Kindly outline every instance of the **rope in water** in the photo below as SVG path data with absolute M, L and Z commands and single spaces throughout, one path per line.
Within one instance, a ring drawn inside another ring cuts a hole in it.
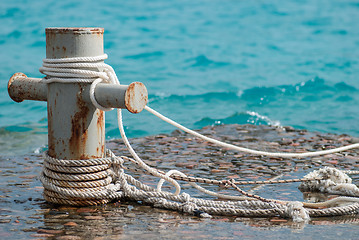
M 127 138 L 123 127 L 121 110 L 118 108 L 118 124 L 123 141 L 133 158 L 117 157 L 107 149 L 105 158 L 86 160 L 60 160 L 52 158 L 45 153 L 44 169 L 40 178 L 44 186 L 44 196 L 47 201 L 55 203 L 77 205 L 85 205 L 102 204 L 117 199 L 127 198 L 133 201 L 139 201 L 158 207 L 204 216 L 211 214 L 266 217 L 271 216 L 291 217 L 296 221 L 307 221 L 310 216 L 329 216 L 355 213 L 359 208 L 358 198 L 348 197 L 341 197 L 326 203 L 320 203 L 327 209 L 309 209 L 305 207 L 315 207 L 319 205 L 296 202 L 268 199 L 246 192 L 238 187 L 239 183 L 232 180 L 226 180 L 218 181 L 200 178 L 190 178 L 176 169 L 165 173 L 149 166 L 139 157 L 131 146 Z M 107 111 L 112 109 L 104 108 L 98 104 L 94 95 L 96 84 L 103 82 L 116 84 L 120 83 L 112 67 L 102 62 L 108 55 L 103 55 L 98 57 L 51 59 L 45 59 L 40 71 L 48 76 L 42 80 L 48 83 L 60 82 L 65 83 L 71 83 L 78 82 L 91 83 L 90 94 L 92 103 L 101 110 Z M 304 188 L 317 190 L 358 197 L 359 191 L 343 173 L 335 169 L 326 168 L 321 172 L 317 172 L 301 180 Z M 345 147 L 312 153 L 300 153 L 296 154 L 284 153 L 271 153 L 234 146 L 202 135 L 178 124 L 146 106 L 145 109 L 164 120 L 189 133 L 220 146 L 256 154 L 280 157 L 306 157 L 327 154 L 359 147 L 359 144 L 353 144 Z M 147 174 L 161 178 L 156 189 L 142 183 L 124 172 L 123 159 L 133 162 Z M 234 200 L 236 201 L 216 201 L 193 198 L 185 193 L 181 193 L 181 188 L 177 180 L 188 181 L 194 187 L 207 194 L 221 198 Z M 233 196 L 215 193 L 198 186 L 195 182 L 217 184 L 233 188 L 243 196 Z M 163 192 L 161 188 L 164 181 L 170 182 L 176 189 L 175 193 Z M 271 183 L 263 180 L 262 184 Z M 347 206 L 336 206 L 343 203 Z M 279 183 L 287 180 L 278 180 Z

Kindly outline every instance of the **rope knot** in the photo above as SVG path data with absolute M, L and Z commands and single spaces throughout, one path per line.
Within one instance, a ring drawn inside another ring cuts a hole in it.
M 232 187 L 235 181 L 233 180 L 235 179 L 230 179 L 228 180 L 223 180 L 221 181 L 224 188 L 228 188 Z
M 190 196 L 190 195 L 184 192 L 180 195 L 183 200 L 183 202 L 189 202 L 191 197 Z
M 317 191 L 327 193 L 337 194 L 342 195 L 357 196 L 359 193 L 359 189 L 356 185 L 352 184 L 352 179 L 346 174 L 342 171 L 334 168 L 327 167 L 314 171 L 303 177 L 309 179 L 321 179 L 317 180 L 302 182 L 299 188 L 302 191 Z
M 194 212 L 198 207 L 195 203 L 191 202 L 186 202 L 182 204 L 182 211 L 188 213 L 194 214 Z
M 289 202 L 286 206 L 287 206 L 287 212 L 288 216 L 292 218 L 294 222 L 305 222 L 309 221 L 310 218 L 307 210 L 304 208 L 302 203 L 297 201 L 293 202 Z
M 191 202 L 191 198 L 189 194 L 185 193 L 182 193 L 180 196 L 183 202 L 181 205 L 182 207 L 182 211 L 187 213 L 191 213 L 194 214 L 194 212 L 197 208 L 197 205 L 195 203 Z

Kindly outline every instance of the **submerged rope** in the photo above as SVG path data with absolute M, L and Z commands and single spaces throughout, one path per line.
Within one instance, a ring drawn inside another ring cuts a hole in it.
M 47 201 L 60 204 L 81 205 L 103 204 L 111 201 L 126 198 L 132 201 L 138 201 L 158 207 L 192 214 L 203 217 L 210 217 L 209 214 L 245 216 L 252 217 L 268 217 L 273 216 L 288 217 L 298 222 L 309 220 L 310 216 L 330 216 L 352 214 L 359 210 L 359 190 L 344 173 L 330 168 L 326 168 L 301 179 L 246 182 L 246 184 L 261 184 L 290 182 L 301 181 L 303 189 L 315 190 L 338 194 L 353 196 L 354 197 L 339 197 L 323 203 L 306 203 L 269 199 L 244 191 L 237 186 L 243 183 L 225 179 L 221 181 L 190 177 L 177 170 L 172 170 L 166 173 L 149 166 L 139 157 L 131 146 L 127 138 L 123 127 L 121 110 L 117 109 L 118 123 L 122 138 L 133 158 L 118 157 L 109 150 L 106 151 L 106 157 L 88 160 L 62 160 L 54 159 L 45 152 L 43 172 L 40 177 L 44 187 L 44 196 Z M 48 76 L 43 81 L 50 83 L 58 82 L 65 83 L 72 83 L 76 82 L 91 83 L 90 93 L 92 104 L 102 110 L 107 111 L 112 109 L 104 108 L 98 104 L 94 95 L 94 90 L 97 84 L 101 82 L 120 84 L 118 79 L 112 67 L 102 62 L 108 55 L 104 55 L 96 57 L 53 59 L 45 59 L 40 71 Z M 164 120 L 189 133 L 220 146 L 256 154 L 280 157 L 304 157 L 322 155 L 359 147 L 359 143 L 340 148 L 311 153 L 271 153 L 239 147 L 206 137 L 179 124 L 165 117 L 146 105 L 145 109 Z M 124 160 L 133 163 L 145 173 L 160 178 L 156 189 L 142 183 L 124 172 Z M 186 193 L 181 193 L 181 188 L 177 180 L 186 181 L 203 193 L 222 199 L 228 199 L 228 201 L 217 201 L 194 198 Z M 196 183 L 216 184 L 232 188 L 241 195 L 228 195 L 216 193 L 201 187 Z M 176 189 L 175 193 L 166 192 L 162 190 L 162 184 L 166 181 L 170 182 Z M 311 208 L 326 207 L 323 209 L 311 209 Z

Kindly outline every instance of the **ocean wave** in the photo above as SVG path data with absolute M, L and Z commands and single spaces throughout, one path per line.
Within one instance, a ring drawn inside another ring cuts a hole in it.
M 220 99 L 222 101 L 227 101 L 238 99 L 238 97 L 237 92 L 209 92 L 201 94 L 193 95 L 184 95 L 170 94 L 166 94 L 162 92 L 158 92 L 160 93 L 153 94 L 149 94 L 149 102 L 152 103 L 160 101 L 184 101 L 197 100 L 208 101 L 216 99 Z
M 241 90 L 235 88 L 231 91 L 221 92 L 208 92 L 200 94 L 186 95 L 171 94 L 167 95 L 163 94 L 153 94 L 149 96 L 150 104 L 156 109 L 165 114 L 171 114 L 174 120 L 179 119 L 197 128 L 210 125 L 227 124 L 239 124 L 272 125 L 276 126 L 287 125 L 299 128 L 303 128 L 314 131 L 345 133 L 358 134 L 353 117 L 358 115 L 357 103 L 359 99 L 358 89 L 344 82 L 333 83 L 317 77 L 310 80 L 292 84 L 272 86 L 254 87 Z M 191 116 L 185 117 L 181 116 L 188 113 Z
M 358 89 L 344 82 L 339 82 L 333 85 L 331 85 L 323 79 L 317 77 L 310 80 L 291 85 L 282 85 L 266 87 L 265 86 L 259 87 L 254 87 L 242 90 L 238 89 L 233 89 L 236 91 L 214 92 L 208 92 L 200 94 L 186 95 L 168 94 L 161 92 L 149 95 L 149 102 L 166 101 L 177 101 L 198 100 L 209 101 L 213 100 L 228 101 L 238 100 L 250 103 L 255 102 L 270 102 L 282 99 L 286 100 L 290 97 L 298 97 L 298 100 L 303 101 L 317 101 L 331 97 L 340 101 L 350 101 L 354 95 L 357 95 Z
M 220 119 L 213 119 L 208 117 L 204 118 L 203 118 L 195 123 L 195 126 L 198 127 L 211 126 L 227 124 L 245 124 L 260 125 L 281 126 L 280 122 L 275 120 L 272 120 L 268 117 L 252 111 L 245 111 L 247 112 L 236 113 L 228 117 Z

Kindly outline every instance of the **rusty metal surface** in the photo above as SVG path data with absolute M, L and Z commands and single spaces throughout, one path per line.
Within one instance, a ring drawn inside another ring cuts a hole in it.
M 147 90 L 144 84 L 139 82 L 135 82 L 128 85 L 118 85 L 102 83 L 98 84 L 95 89 L 95 97 L 98 103 L 102 106 L 108 108 L 119 108 L 126 109 L 132 113 L 138 113 L 142 111 L 146 105 L 148 100 L 148 95 Z M 85 92 L 84 97 L 85 101 L 91 103 L 89 95 Z
M 14 100 L 16 102 L 21 102 L 24 100 L 17 94 L 16 93 L 16 87 L 14 87 L 14 81 L 18 79 L 25 78 L 27 78 L 28 77 L 24 74 L 20 72 L 13 74 L 11 78 L 9 79 L 8 86 L 7 85 L 9 95 L 13 101 Z
M 124 109 L 126 108 L 125 103 L 125 94 L 128 87 L 127 85 L 120 85 L 105 83 L 101 83 L 97 84 L 94 90 L 94 94 L 97 102 L 102 106 L 106 108 L 120 108 Z M 90 104 L 92 104 L 89 93 L 90 87 L 88 87 L 88 90 L 83 92 L 83 99 Z
M 10 79 L 8 83 L 8 92 L 10 97 L 16 102 L 21 102 L 24 100 L 29 100 L 46 101 L 47 99 L 47 84 L 41 81 L 43 79 L 35 78 L 28 78 L 25 74 L 18 72 L 20 73 L 15 73 Z
M 91 104 L 84 100 L 84 93 L 88 94 L 90 83 L 50 83 L 48 86 L 47 104 L 48 102 L 48 132 L 49 154 L 50 156 L 62 159 L 82 159 L 99 158 L 104 156 L 105 132 L 105 128 L 104 115 L 102 111 L 97 109 Z M 84 57 L 102 55 L 103 53 L 103 35 L 101 31 L 95 31 L 91 32 L 88 28 L 84 29 L 72 28 L 54 28 L 50 29 L 46 29 L 46 58 Z M 86 34 L 77 34 L 80 32 L 86 32 Z
M 79 28 L 73 27 L 66 28 L 50 27 L 51 28 L 46 28 L 45 32 L 46 34 L 50 33 L 61 34 L 103 34 L 104 32 L 104 28 L 90 27 L 83 27 Z
M 49 92 L 54 92 L 55 87 L 55 97 L 49 97 L 48 104 L 48 135 L 49 155 L 62 159 L 86 159 L 102 157 L 104 153 L 105 130 L 104 121 L 104 113 L 82 99 L 82 93 L 85 89 L 84 84 L 62 84 L 61 90 L 57 85 L 49 84 Z
M 148 95 L 147 90 L 144 84 L 140 82 L 134 82 L 129 85 L 125 95 L 125 101 L 126 109 L 132 113 L 137 113 L 141 112 L 146 105 L 148 101 Z
M 147 103 L 148 99 L 148 95 L 147 90 L 144 84 L 139 82 L 135 82 L 128 85 L 119 85 L 103 83 L 98 84 L 95 89 L 95 95 L 96 99 L 101 106 L 108 108 L 118 108 L 127 109 L 133 113 L 138 113 L 142 111 Z M 41 78 L 28 78 L 24 73 L 15 73 L 10 79 L 8 85 L 8 91 L 11 98 L 17 102 L 21 102 L 24 100 L 28 100 L 47 101 L 47 83 L 43 82 Z M 89 93 L 90 85 L 88 84 L 81 87 L 85 88 L 81 92 L 81 97 L 85 103 L 92 104 Z
M 13 98 L 14 101 L 20 102 L 27 99 L 34 100 L 47 101 L 48 113 L 48 141 L 49 155 L 56 158 L 63 159 L 86 159 L 103 157 L 105 152 L 105 117 L 103 112 L 92 105 L 89 96 L 90 83 L 59 83 L 55 82 L 46 84 L 39 79 L 31 78 L 27 78 L 26 74 L 18 73 L 13 75 L 8 84 L 9 95 Z M 46 31 L 46 58 L 88 57 L 102 55 L 103 53 L 103 28 L 48 28 Z M 143 110 L 148 100 L 147 88 L 141 82 L 135 82 L 127 85 L 98 84 L 95 90 L 95 97 L 102 106 L 107 107 L 124 108 L 133 113 L 137 113 Z
M 104 30 L 101 28 L 46 28 L 46 41 L 47 45 L 46 50 L 46 54 L 47 58 L 60 58 L 81 57 L 85 57 L 102 55 L 104 53 L 103 48 L 103 34 Z M 96 46 L 92 45 L 96 42 Z

